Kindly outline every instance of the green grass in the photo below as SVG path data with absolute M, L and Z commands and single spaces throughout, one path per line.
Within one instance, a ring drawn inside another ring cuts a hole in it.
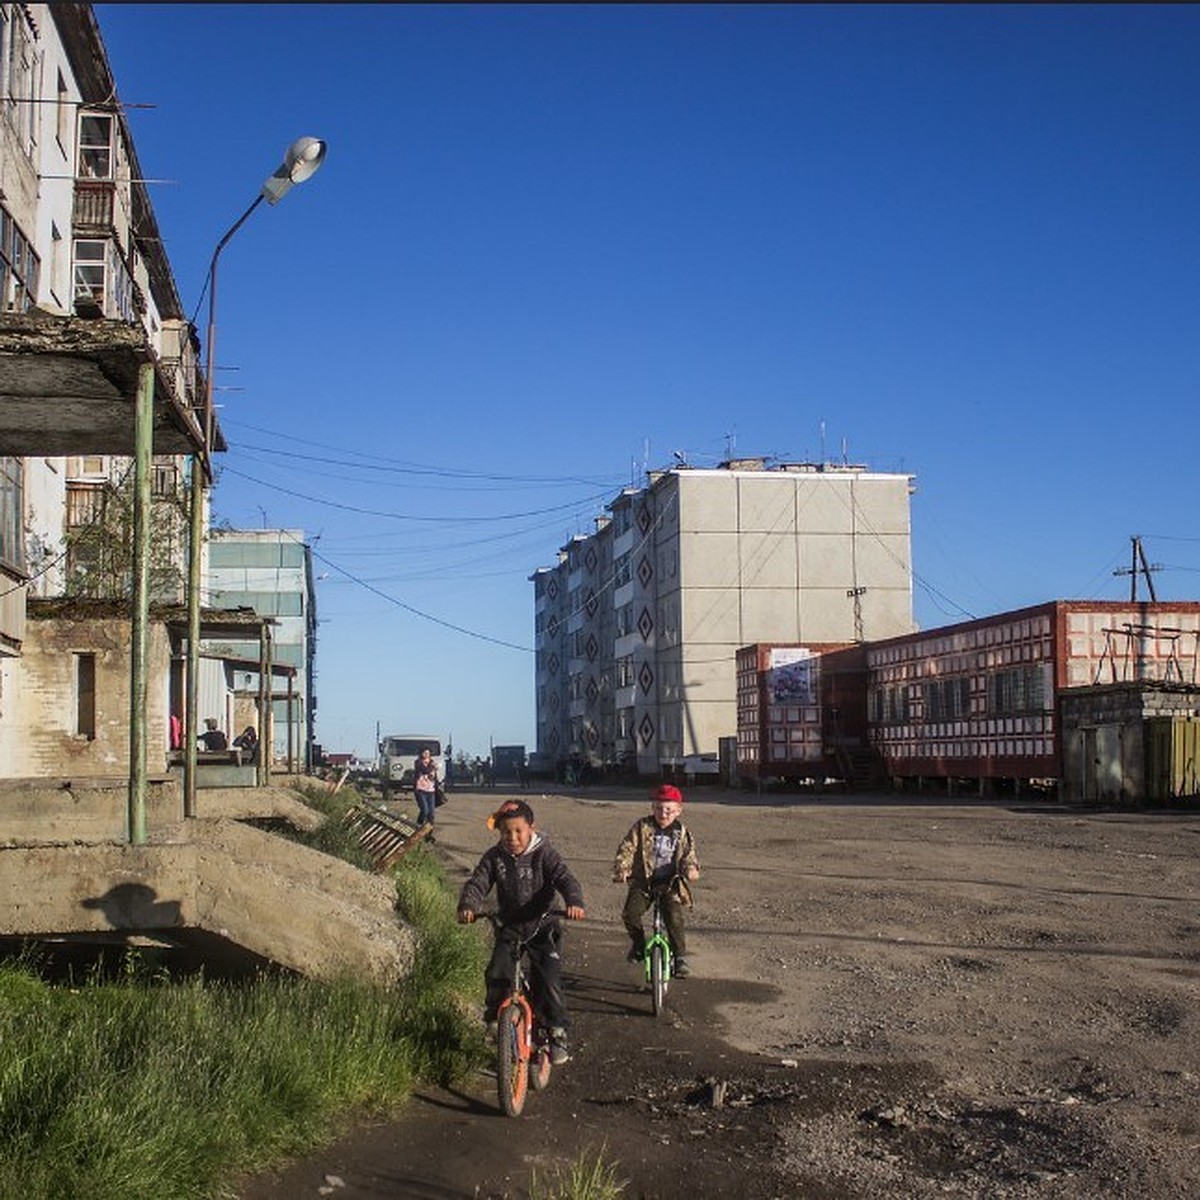
M 627 1185 L 627 1181 L 617 1179 L 615 1164 L 605 1162 L 603 1150 L 586 1150 L 577 1159 L 565 1167 L 557 1168 L 549 1178 L 544 1178 L 535 1170 L 533 1174 L 529 1194 L 531 1200 L 618 1200 Z
M 222 1180 L 317 1147 L 357 1116 L 397 1111 L 418 1082 L 451 1083 L 481 1061 L 486 1050 L 472 1003 L 480 992 L 483 948 L 470 931 L 454 924 L 454 904 L 440 866 L 431 853 L 410 853 L 395 871 L 399 907 L 421 935 L 414 973 L 401 987 L 390 991 L 349 980 L 331 984 L 265 975 L 247 984 L 173 980 L 130 953 L 116 977 L 97 972 L 71 986 L 46 983 L 32 955 L 0 967 L 0 1200 L 190 1200 L 219 1195 Z

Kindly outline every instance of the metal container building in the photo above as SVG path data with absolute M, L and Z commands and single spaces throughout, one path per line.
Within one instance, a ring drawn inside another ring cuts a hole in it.
M 869 737 L 893 779 L 1012 780 L 1060 780 L 1063 775 L 1061 696 L 1069 688 L 1132 683 L 1197 683 L 1200 660 L 1200 602 L 1056 601 L 866 645 Z
M 1066 689 L 1061 696 L 1063 755 L 1062 798 L 1070 802 L 1089 804 L 1148 802 L 1195 801 L 1200 794 L 1200 688 L 1194 684 L 1146 682 Z

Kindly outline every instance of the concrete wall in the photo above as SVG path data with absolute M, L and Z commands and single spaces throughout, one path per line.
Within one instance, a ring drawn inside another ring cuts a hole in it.
M 415 949 L 414 935 L 396 916 L 394 884 L 389 876 L 368 874 L 337 859 L 221 814 L 254 815 L 309 825 L 323 818 L 281 789 L 204 793 L 199 803 L 206 816 L 184 822 L 170 819 L 178 809 L 177 790 L 161 780 L 151 790 L 148 821 L 151 845 L 136 847 L 124 843 L 124 783 L 71 788 L 35 782 L 0 787 L 0 934 L 21 936 L 73 933 L 208 931 L 276 964 L 313 977 L 329 979 L 348 974 L 391 985 L 410 971 Z
M 130 676 L 130 624 L 128 618 L 63 617 L 29 620 L 21 659 L 13 673 L 13 686 L 5 696 L 0 726 L 0 749 L 4 750 L 0 778 L 128 775 L 129 763 Z M 165 772 L 168 748 L 168 693 L 170 649 L 165 627 L 151 622 L 149 633 L 147 721 L 150 771 Z M 89 738 L 78 731 L 78 656 L 87 653 L 95 656 L 95 736 Z

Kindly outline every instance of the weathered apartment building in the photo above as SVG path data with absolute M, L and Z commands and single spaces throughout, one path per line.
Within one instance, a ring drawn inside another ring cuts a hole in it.
M 143 366 L 153 367 L 150 588 L 152 601 L 177 607 L 184 590 L 186 550 L 186 456 L 222 447 L 220 431 L 203 417 L 196 337 L 185 316 L 91 5 L 0 3 L 0 776 L 118 772 L 128 769 L 129 687 L 128 581 L 130 577 L 135 400 Z M 166 754 L 173 689 L 170 621 L 160 609 L 150 632 L 149 737 Z
M 558 552 L 558 563 L 534 572 L 537 750 L 549 762 L 573 758 L 652 775 L 693 755 L 716 755 L 720 739 L 737 735 L 736 651 L 753 642 L 847 643 L 912 631 L 910 475 L 873 472 L 860 464 L 778 463 L 743 457 L 710 468 L 681 467 L 649 473 L 645 486 L 627 488 L 615 497 L 591 534 L 575 536 Z
M 209 529 L 209 489 L 188 487 L 189 466 L 198 454 L 208 476 L 211 454 L 226 447 L 204 392 L 196 333 L 184 313 L 92 7 L 87 4 L 0 4 L 0 777 L 122 773 L 129 765 L 130 697 L 129 593 L 133 553 L 135 402 L 142 365 L 153 364 L 154 391 L 148 549 L 151 610 L 146 722 L 152 769 L 164 769 L 183 722 L 189 527 L 194 503 L 201 508 L 200 528 Z M 291 765 L 306 763 L 312 741 L 314 624 L 311 568 L 301 536 L 299 575 L 279 597 L 269 588 L 221 585 L 207 536 L 200 550 L 202 616 L 198 670 L 199 718 L 214 714 L 230 736 L 269 709 L 267 741 Z

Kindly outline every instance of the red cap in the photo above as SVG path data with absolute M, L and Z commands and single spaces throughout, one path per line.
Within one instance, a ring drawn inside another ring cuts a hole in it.
M 684 798 L 680 790 L 675 786 L 668 784 L 663 784 L 657 789 L 652 798 L 652 802 L 672 802 L 681 804 L 684 802 Z

